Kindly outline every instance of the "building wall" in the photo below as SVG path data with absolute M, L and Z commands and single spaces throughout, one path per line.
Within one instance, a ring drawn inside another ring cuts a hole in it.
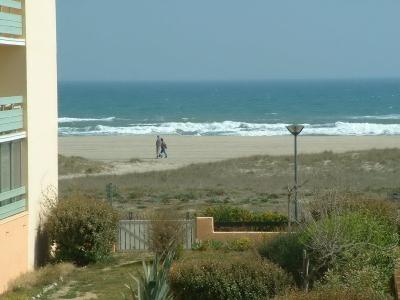
M 280 234 L 280 232 L 218 232 L 214 232 L 214 222 L 212 217 L 196 217 L 196 239 L 203 241 L 211 240 L 222 241 L 226 241 L 238 239 L 243 238 L 248 238 L 254 240 L 258 240 L 272 238 Z
M 28 159 L 27 166 L 28 170 L 27 181 L 29 220 L 29 234 L 28 245 L 29 249 L 28 260 L 30 270 L 35 266 L 38 253 L 37 232 L 40 220 L 40 213 L 45 196 L 49 193 L 49 189 L 56 190 L 58 186 L 57 149 L 57 77 L 56 44 L 56 15 L 55 0 L 25 0 L 26 34 L 26 68 L 27 74 L 26 79 L 27 117 L 27 155 Z
M 0 294 L 5 290 L 9 281 L 17 277 L 28 270 L 28 213 L 23 213 L 0 221 Z

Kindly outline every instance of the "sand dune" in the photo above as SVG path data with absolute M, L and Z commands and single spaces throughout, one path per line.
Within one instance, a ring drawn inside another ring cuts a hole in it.
M 151 136 L 91 136 L 89 137 L 59 137 L 59 153 L 68 156 L 74 155 L 81 156 L 86 158 L 111 162 L 116 166 L 114 170 L 116 174 L 135 172 L 143 172 L 178 168 L 192 163 L 209 162 L 232 158 L 256 155 L 287 155 L 293 153 L 293 138 L 289 136 L 269 137 L 242 137 L 212 136 L 208 137 L 186 136 L 165 136 L 168 147 L 169 159 L 155 159 L 155 137 Z M 357 150 L 366 150 L 374 148 L 380 149 L 389 148 L 400 148 L 400 137 L 394 136 L 362 136 L 358 137 L 346 136 L 304 136 L 299 138 L 299 153 L 316 153 L 325 151 L 342 152 Z M 134 158 L 140 161 L 126 162 Z

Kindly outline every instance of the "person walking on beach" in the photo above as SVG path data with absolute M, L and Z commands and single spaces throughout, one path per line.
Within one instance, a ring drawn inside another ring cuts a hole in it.
M 157 159 L 161 157 L 160 154 L 161 142 L 162 138 L 161 140 L 159 135 L 157 135 L 156 144 L 156 157 Z
M 167 158 L 167 154 L 166 149 L 167 149 L 167 145 L 164 140 L 165 139 L 161 138 L 161 149 L 160 156 L 161 158 L 163 153 L 164 154 L 164 158 Z

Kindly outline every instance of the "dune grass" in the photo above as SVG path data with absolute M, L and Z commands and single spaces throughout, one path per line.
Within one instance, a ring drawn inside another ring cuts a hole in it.
M 99 173 L 110 169 L 112 166 L 106 163 L 98 161 L 92 160 L 87 159 L 79 156 L 70 156 L 58 155 L 58 159 L 59 175 L 82 174 L 90 174 Z
M 143 211 L 158 208 L 172 207 L 178 211 L 202 211 L 206 206 L 220 204 L 229 204 L 255 210 L 269 210 L 282 211 L 286 210 L 287 189 L 293 185 L 293 158 L 289 156 L 254 156 L 245 158 L 232 159 L 219 162 L 196 164 L 174 170 L 161 171 L 138 174 L 132 174 L 89 177 L 64 180 L 60 180 L 60 191 L 61 197 L 76 191 L 101 198 L 105 198 L 105 185 L 111 182 L 117 185 L 117 193 L 114 198 L 114 205 L 122 210 Z M 318 154 L 307 154 L 299 156 L 299 176 L 301 185 L 300 194 L 301 199 L 309 199 L 318 191 L 329 189 L 334 189 L 340 192 L 349 192 L 374 197 L 386 197 L 387 193 L 391 191 L 400 190 L 400 184 L 398 178 L 400 174 L 400 149 L 388 149 L 351 152 L 337 154 L 330 152 L 325 152 Z

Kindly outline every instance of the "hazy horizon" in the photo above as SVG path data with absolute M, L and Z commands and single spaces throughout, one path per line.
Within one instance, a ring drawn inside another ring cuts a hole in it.
M 276 2 L 258 0 L 234 3 L 228 0 L 195 2 L 179 0 L 143 2 L 132 0 L 114 0 L 112 7 L 105 0 L 65 1 L 58 0 L 58 49 L 60 81 L 239 81 L 268 80 L 363 79 L 400 78 L 400 40 L 396 38 L 400 32 L 400 2 L 392 0 L 374 1 L 352 1 L 338 0 L 333 3 L 310 0 L 295 2 L 288 0 Z

